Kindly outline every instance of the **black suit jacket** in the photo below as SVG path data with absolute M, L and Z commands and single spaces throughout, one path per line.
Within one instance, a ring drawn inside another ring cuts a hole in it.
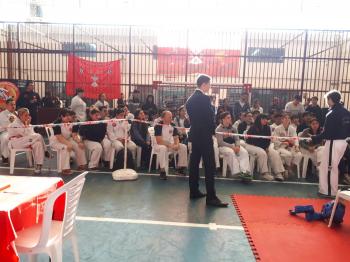
M 186 103 L 186 108 L 191 124 L 189 136 L 189 140 L 193 142 L 201 142 L 206 143 L 210 142 L 212 137 L 215 133 L 215 129 L 214 114 L 211 107 L 210 98 L 199 90 L 195 90 L 195 91 L 189 98 Z

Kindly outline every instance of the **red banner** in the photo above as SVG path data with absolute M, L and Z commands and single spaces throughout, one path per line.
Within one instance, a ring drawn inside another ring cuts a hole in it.
M 232 77 L 239 77 L 239 70 L 240 50 L 231 50 L 209 49 L 204 49 L 198 52 L 192 51 L 185 48 L 158 47 L 157 74 L 168 75 L 184 75 L 186 72 L 190 74 L 203 73 L 213 76 Z
M 81 88 L 85 91 L 84 96 L 90 98 L 97 99 L 100 93 L 105 93 L 108 99 L 114 99 L 120 97 L 120 62 L 119 60 L 108 62 L 97 62 L 89 61 L 69 54 L 68 61 L 68 66 L 66 82 L 66 91 L 67 95 L 75 95 L 75 91 L 77 88 Z

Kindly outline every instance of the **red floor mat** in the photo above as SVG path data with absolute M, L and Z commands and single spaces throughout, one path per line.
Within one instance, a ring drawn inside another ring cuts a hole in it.
M 343 261 L 350 261 L 350 205 L 346 205 L 346 213 L 343 224 L 332 228 L 328 228 L 326 223 L 321 221 L 307 222 L 302 214 L 295 216 L 290 216 L 288 210 L 297 205 L 313 205 L 316 211 L 320 211 L 322 206 L 327 200 L 278 197 L 247 195 L 232 195 L 232 200 L 243 225 L 247 236 L 257 261 L 286 262 L 319 261 L 330 261 L 334 262 Z

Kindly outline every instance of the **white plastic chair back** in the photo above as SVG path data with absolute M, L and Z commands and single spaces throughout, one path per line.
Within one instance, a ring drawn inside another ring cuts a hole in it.
M 45 126 L 45 130 L 49 141 L 49 144 L 51 144 L 51 140 L 54 136 L 54 132 L 52 127 Z
M 151 145 L 153 149 L 154 145 L 157 145 L 157 140 L 156 142 L 154 127 L 149 127 L 148 131 L 150 135 L 151 141 Z
M 44 248 L 48 242 L 49 236 L 52 220 L 53 207 L 55 202 L 57 198 L 64 194 L 65 196 L 65 207 L 64 214 L 62 231 L 61 233 L 63 238 L 73 230 L 81 192 L 85 182 L 85 177 L 88 172 L 84 172 L 69 182 L 50 194 L 45 204 L 43 219 L 42 229 L 40 237 L 37 246 L 33 248 Z

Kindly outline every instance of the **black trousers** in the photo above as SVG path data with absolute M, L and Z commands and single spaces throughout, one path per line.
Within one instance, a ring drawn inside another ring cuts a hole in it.
M 190 192 L 194 193 L 199 190 L 199 164 L 202 157 L 203 159 L 203 163 L 205 170 L 205 180 L 207 195 L 207 199 L 211 199 L 216 197 L 214 177 L 215 175 L 215 160 L 212 138 L 208 139 L 204 141 L 192 141 L 192 151 L 190 159 L 189 182 Z

